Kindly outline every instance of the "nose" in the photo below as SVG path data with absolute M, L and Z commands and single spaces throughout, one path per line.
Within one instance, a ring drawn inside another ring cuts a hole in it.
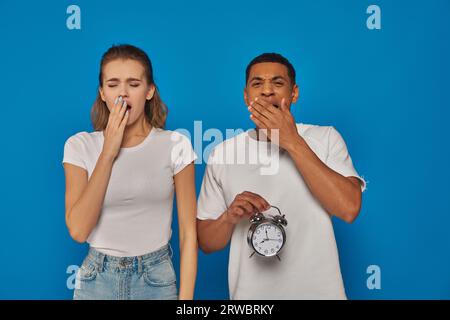
M 119 92 L 119 96 L 122 96 L 122 98 L 128 98 L 128 93 L 127 86 L 125 85 L 121 85 Z
M 270 97 L 270 96 L 274 95 L 273 87 L 271 83 L 267 82 L 266 81 L 263 85 L 261 93 L 262 96 L 266 97 Z

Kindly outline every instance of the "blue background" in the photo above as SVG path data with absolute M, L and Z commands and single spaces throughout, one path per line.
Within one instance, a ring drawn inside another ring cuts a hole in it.
M 66 287 L 68 265 L 80 265 L 88 245 L 79 245 L 70 238 L 64 222 L 64 171 L 61 163 L 64 143 L 68 137 L 79 131 L 92 131 L 89 114 L 97 89 L 98 66 L 101 56 L 112 44 L 129 43 L 144 49 L 152 59 L 156 78 L 162 97 L 170 109 L 167 129 L 187 128 L 192 133 L 194 120 L 203 120 L 203 129 L 248 128 L 252 126 L 242 98 L 245 66 L 255 56 L 263 52 L 276 51 L 286 56 L 296 68 L 301 97 L 293 109 L 297 122 L 336 126 L 345 139 L 357 170 L 369 183 L 364 195 L 362 213 L 353 225 L 334 220 L 343 276 L 348 297 L 352 299 L 389 299 L 450 298 L 450 242 L 448 230 L 450 223 L 448 118 L 450 103 L 450 0 L 416 1 L 280 1 L 157 1 L 0 1 L 1 74 L 0 85 L 2 96 L 1 218 L 0 299 L 71 299 L 73 292 Z M 227 270 L 228 250 L 206 256 L 200 252 L 196 299 L 228 299 Z M 367 7 L 375 3 L 381 7 L 382 30 L 370 30 L 366 27 Z M 81 30 L 70 30 L 66 27 L 67 7 L 76 3 L 81 9 Z M 368 265 L 381 267 L 381 290 L 369 290 L 366 285 Z M 179 264 L 178 233 L 175 216 L 172 242 L 175 249 L 175 264 Z M 197 192 L 205 168 L 197 164 Z

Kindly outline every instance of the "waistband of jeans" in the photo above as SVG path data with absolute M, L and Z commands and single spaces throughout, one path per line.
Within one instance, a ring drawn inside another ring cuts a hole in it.
M 90 247 L 88 253 L 87 258 L 96 264 L 99 269 L 102 270 L 105 263 L 107 263 L 110 265 L 115 265 L 123 267 L 138 267 L 139 271 L 141 270 L 143 264 L 150 264 L 155 263 L 160 260 L 168 257 L 170 258 L 173 254 L 170 244 L 167 244 L 152 252 L 139 256 L 123 257 L 113 256 L 102 253 L 94 248 Z

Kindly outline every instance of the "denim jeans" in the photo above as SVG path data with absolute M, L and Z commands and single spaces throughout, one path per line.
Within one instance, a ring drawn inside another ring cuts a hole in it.
M 153 252 L 141 256 L 131 257 L 117 257 L 106 255 L 90 247 L 87 257 L 84 260 L 82 265 L 78 271 L 75 285 L 74 300 L 131 300 L 135 299 L 139 300 L 154 299 L 174 300 L 178 298 L 177 294 L 176 277 L 173 265 L 171 258 L 172 252 L 169 244 Z

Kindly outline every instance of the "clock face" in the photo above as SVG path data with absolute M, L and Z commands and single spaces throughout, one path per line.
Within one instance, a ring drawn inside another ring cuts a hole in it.
M 270 223 L 262 223 L 257 227 L 253 233 L 251 241 L 254 249 L 258 253 L 264 256 L 273 256 L 277 254 L 281 249 L 283 245 L 284 239 L 283 232 L 280 227 L 274 224 Z

